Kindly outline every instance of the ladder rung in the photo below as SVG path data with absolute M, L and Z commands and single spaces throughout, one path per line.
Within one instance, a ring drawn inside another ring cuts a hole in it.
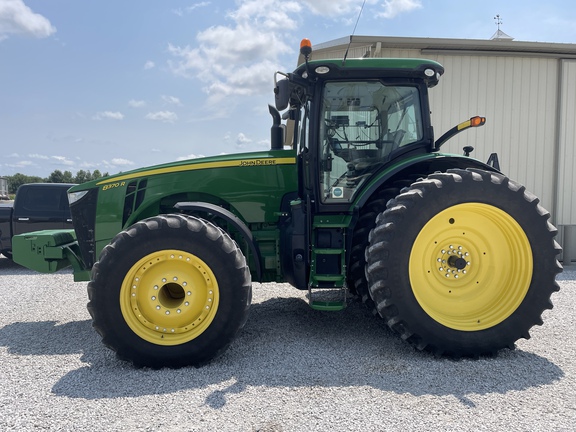
M 319 275 L 317 274 L 313 276 L 314 280 L 325 282 L 340 282 L 345 280 L 344 276 L 340 275 Z
M 327 302 L 317 301 L 313 301 L 311 302 L 310 303 L 310 307 L 315 310 L 326 311 L 337 311 L 342 310 L 346 308 L 346 302 Z
M 344 250 L 342 249 L 313 249 L 312 252 L 316 255 L 336 255 L 344 253 Z

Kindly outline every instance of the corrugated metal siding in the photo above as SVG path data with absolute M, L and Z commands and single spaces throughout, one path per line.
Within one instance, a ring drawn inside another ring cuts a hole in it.
M 556 109 L 558 78 L 557 67 L 558 61 L 553 59 L 488 56 L 484 57 L 470 56 L 436 56 L 436 60 L 445 66 L 446 74 L 438 86 L 430 91 L 434 125 L 437 135 L 473 115 L 481 115 L 487 118 L 486 126 L 478 129 L 465 131 L 447 143 L 443 151 L 458 152 L 467 144 L 476 147 L 473 156 L 485 162 L 493 151 L 498 154 L 502 171 L 512 178 L 523 184 L 540 198 L 547 209 L 553 207 L 555 178 L 554 155 L 557 122 Z
M 572 60 L 564 60 L 561 62 L 562 68 L 561 74 L 562 91 L 560 97 L 559 147 L 558 152 L 558 177 L 557 200 L 557 223 L 564 225 L 576 225 L 576 219 L 576 108 L 576 61 Z

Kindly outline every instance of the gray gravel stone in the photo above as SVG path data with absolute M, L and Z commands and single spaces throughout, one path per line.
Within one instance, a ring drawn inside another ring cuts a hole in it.
M 158 370 L 136 369 L 114 357 L 101 343 L 91 324 L 86 307 L 86 283 L 74 283 L 69 270 L 50 275 L 35 274 L 0 256 L 0 431 L 46 430 L 51 431 L 260 431 L 264 432 L 311 431 L 495 431 L 576 431 L 576 326 L 575 317 L 576 267 L 571 267 L 558 277 L 561 291 L 553 295 L 554 309 L 544 313 L 544 326 L 533 328 L 530 340 L 519 340 L 516 351 L 503 350 L 497 358 L 453 361 L 417 352 L 389 331 L 382 322 L 354 301 L 342 312 L 318 312 L 307 307 L 305 294 L 285 284 L 255 284 L 253 304 L 246 327 L 224 355 L 201 369 Z

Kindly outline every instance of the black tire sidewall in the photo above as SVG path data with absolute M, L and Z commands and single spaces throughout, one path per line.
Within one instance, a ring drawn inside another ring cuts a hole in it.
M 547 219 L 537 210 L 537 202 L 518 185 L 509 182 L 504 176 L 486 173 L 480 178 L 468 171 L 457 171 L 456 175 L 439 173 L 428 177 L 437 183 L 431 186 L 427 179 L 422 183 L 417 182 L 410 188 L 420 192 L 401 202 L 407 207 L 405 211 L 390 220 L 383 214 L 378 221 L 379 225 L 392 222 L 394 226 L 393 240 L 388 244 L 389 253 L 387 268 L 388 274 L 387 282 L 391 298 L 386 301 L 395 305 L 402 320 L 399 330 L 407 335 L 414 333 L 438 350 L 445 352 L 457 347 L 466 354 L 474 352 L 490 352 L 510 345 L 519 338 L 528 336 L 528 329 L 538 322 L 543 309 L 547 306 L 552 289 L 545 289 L 552 285 L 556 269 L 553 239 L 547 227 Z M 500 323 L 488 329 L 470 332 L 454 330 L 437 322 L 424 311 L 414 296 L 409 275 L 409 258 L 416 238 L 428 221 L 443 210 L 462 203 L 482 203 L 496 207 L 510 215 L 522 228 L 531 246 L 533 261 L 533 274 L 527 294 L 518 308 L 507 318 Z M 381 294 L 373 291 L 377 303 L 382 300 Z M 381 314 L 387 314 L 382 309 Z
M 91 302 L 91 308 L 99 315 L 95 319 L 100 327 L 99 331 L 106 335 L 105 342 L 115 350 L 121 358 L 127 358 L 136 364 L 140 363 L 154 366 L 173 365 L 184 365 L 189 361 L 198 366 L 214 357 L 229 345 L 246 319 L 247 310 L 251 300 L 250 280 L 244 263 L 240 263 L 238 254 L 229 251 L 233 242 L 227 235 L 206 221 L 198 220 L 191 221 L 198 229 L 198 224 L 202 225 L 198 231 L 189 230 L 187 223 L 180 222 L 179 226 L 175 227 L 160 215 L 152 223 L 161 225 L 156 229 L 149 229 L 150 220 L 140 222 L 132 228 L 116 237 L 103 253 L 93 275 Z M 156 345 L 141 338 L 127 325 L 120 308 L 120 291 L 125 276 L 141 258 L 158 251 L 168 249 L 179 250 L 190 253 L 201 259 L 213 272 L 217 280 L 219 292 L 219 303 L 217 312 L 209 327 L 194 339 L 180 345 Z
M 392 199 L 399 193 L 399 189 L 394 187 L 390 187 L 378 191 L 372 199 L 362 208 L 358 222 L 354 230 L 349 268 L 350 268 L 348 283 L 366 306 L 371 310 L 375 310 L 375 305 L 370 295 L 365 273 L 366 261 L 365 254 L 365 250 L 369 243 L 368 239 L 369 233 L 376 224 L 376 219 L 379 213 L 385 210 L 387 202 Z

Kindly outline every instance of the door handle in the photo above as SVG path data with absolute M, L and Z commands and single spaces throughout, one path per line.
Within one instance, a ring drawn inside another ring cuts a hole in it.
M 20 217 L 19 216 L 18 221 L 28 221 L 31 219 L 27 217 Z

